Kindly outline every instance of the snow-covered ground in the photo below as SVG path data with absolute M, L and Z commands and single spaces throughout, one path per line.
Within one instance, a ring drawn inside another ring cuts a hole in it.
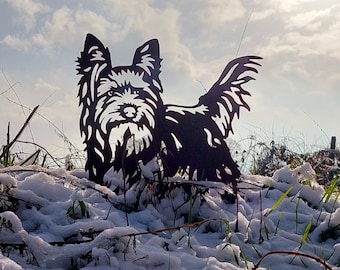
M 120 176 L 112 173 L 107 174 L 106 180 L 111 182 L 111 188 L 97 185 L 87 180 L 87 174 L 81 170 L 68 171 L 61 169 L 47 169 L 36 166 L 22 167 L 17 166 L 0 169 L 0 230 L 0 269 L 191 269 L 253 269 L 262 256 L 273 251 L 299 252 L 323 260 L 335 270 L 340 263 L 340 216 L 339 201 L 335 193 L 328 196 L 324 188 L 313 180 L 313 170 L 307 163 L 293 170 L 285 167 L 275 172 L 273 177 L 243 175 L 239 196 L 238 231 L 236 227 L 236 204 L 231 204 L 221 199 L 220 195 L 225 187 L 222 183 L 208 182 L 187 182 L 179 177 L 163 180 L 168 182 L 161 194 L 155 194 L 156 183 L 141 183 L 127 192 L 126 196 L 116 194 L 111 190 L 121 183 Z M 324 265 L 314 259 L 284 253 L 267 255 L 256 269 L 325 269 Z

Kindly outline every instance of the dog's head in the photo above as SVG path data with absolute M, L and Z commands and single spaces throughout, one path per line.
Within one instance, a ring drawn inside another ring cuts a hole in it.
M 109 52 L 97 38 L 89 33 L 86 38 L 84 49 L 78 61 L 78 73 L 82 75 L 79 93 L 80 103 L 83 107 L 82 118 L 80 123 L 81 130 L 85 135 L 85 142 L 87 143 L 93 133 L 96 140 L 105 148 L 105 144 L 109 143 L 113 157 L 117 148 L 122 147 L 126 147 L 128 157 L 132 153 L 138 154 L 144 149 L 149 147 L 155 136 L 154 132 L 156 125 L 156 120 L 159 110 L 163 110 L 163 106 L 160 96 L 162 90 L 162 86 L 159 78 L 160 68 L 159 45 L 156 39 L 150 40 L 138 48 L 135 53 L 131 66 L 120 66 L 112 67 Z

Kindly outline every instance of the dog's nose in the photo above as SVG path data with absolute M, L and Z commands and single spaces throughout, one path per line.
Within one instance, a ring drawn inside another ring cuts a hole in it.
M 125 117 L 130 118 L 131 118 L 135 117 L 136 113 L 136 108 L 135 108 L 131 106 L 127 106 L 129 107 L 125 107 L 123 110 L 123 111 L 125 115 Z

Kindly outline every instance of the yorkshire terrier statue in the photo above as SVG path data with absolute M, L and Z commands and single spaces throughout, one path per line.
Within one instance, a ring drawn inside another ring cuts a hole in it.
M 226 140 L 230 132 L 233 132 L 231 124 L 235 115 L 239 116 L 241 106 L 250 111 L 249 106 L 243 98 L 251 94 L 243 88 L 245 84 L 254 79 L 249 73 L 257 73 L 256 66 L 261 66 L 256 62 L 263 58 L 256 56 L 246 56 L 235 59 L 229 62 L 218 79 L 206 93 L 200 97 L 195 106 L 164 105 L 161 95 L 163 89 L 160 77 L 161 62 L 158 39 L 151 39 L 137 49 L 131 65 L 123 66 L 112 66 L 109 50 L 92 34 L 87 34 L 83 51 L 77 61 L 77 71 L 81 77 L 79 83 L 79 104 L 82 109 L 80 119 L 80 129 L 86 145 L 87 160 L 85 168 L 89 173 L 89 179 L 102 185 L 105 173 L 111 168 L 117 171 L 123 170 L 126 178 L 133 183 L 141 178 L 138 165 L 141 161 L 144 165 L 158 155 L 162 162 L 165 176 L 174 176 L 179 169 L 185 169 L 190 180 L 195 173 L 197 180 L 221 181 L 232 186 L 235 195 L 237 191 L 237 181 L 240 176 L 239 168 L 232 158 Z

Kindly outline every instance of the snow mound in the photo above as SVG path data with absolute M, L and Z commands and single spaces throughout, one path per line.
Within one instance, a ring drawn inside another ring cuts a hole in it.
M 326 269 L 317 259 L 323 260 L 333 269 L 339 269 L 340 261 L 340 216 L 338 192 L 326 196 L 327 190 L 315 181 L 314 172 L 310 165 L 307 163 L 295 169 L 285 167 L 277 171 L 270 177 L 243 175 L 239 185 L 238 204 L 230 204 L 220 195 L 229 188 L 222 183 L 213 182 L 188 181 L 179 177 L 164 179 L 162 183 L 142 180 L 131 188 L 126 194 L 116 194 L 112 191 L 122 182 L 117 174 L 110 172 L 105 176 L 110 188 L 88 181 L 86 172 L 79 169 L 71 171 L 40 168 L 36 166 L 4 168 L 0 170 L 0 248 L 0 265 L 1 269 L 174 269 L 253 269 L 262 258 L 258 269 L 288 269 Z M 267 253 L 281 251 L 263 258 Z M 307 255 L 312 258 L 296 255 L 299 253 Z

